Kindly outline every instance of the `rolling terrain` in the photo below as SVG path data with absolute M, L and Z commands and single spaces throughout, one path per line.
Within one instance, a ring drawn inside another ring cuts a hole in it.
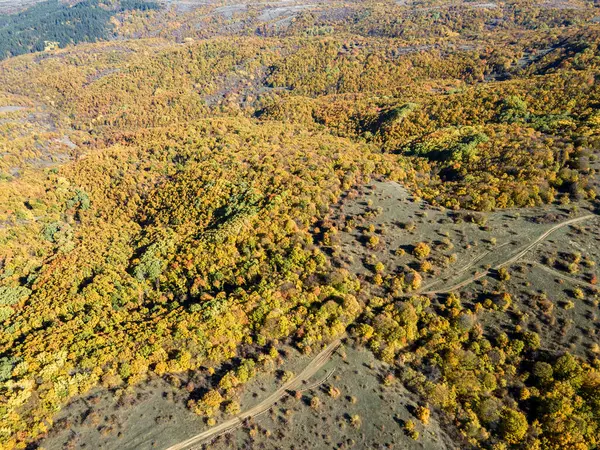
M 397 448 L 595 449 L 600 435 L 599 254 L 600 27 L 594 2 L 334 1 L 236 2 L 45 2 L 0 18 L 4 60 L 0 65 L 0 448 Z

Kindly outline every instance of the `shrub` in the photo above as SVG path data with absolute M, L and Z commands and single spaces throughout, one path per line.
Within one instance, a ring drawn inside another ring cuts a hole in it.
M 315 410 L 320 408 L 321 402 L 320 398 L 316 396 L 315 396 L 311 398 L 310 404 L 311 408 L 315 409 Z
M 230 415 L 234 415 L 238 414 L 241 410 L 240 404 L 238 402 L 231 400 L 233 401 L 228 402 L 225 407 L 225 412 Z
M 583 290 L 579 288 L 575 288 L 573 291 L 573 294 L 576 299 L 583 299 L 585 296 Z
M 374 275 L 373 279 L 373 283 L 376 285 L 382 285 L 383 283 L 383 279 L 380 273 L 378 273 Z
M 540 348 L 541 342 L 539 334 L 535 332 L 525 332 L 523 335 L 523 340 L 527 348 L 531 350 L 536 350 Z
M 218 391 L 213 389 L 209 391 L 203 396 L 196 409 L 198 413 L 211 417 L 218 409 L 221 405 L 224 399 Z
M 281 379 L 284 383 L 292 379 L 294 375 L 295 374 L 291 371 L 285 371 L 282 376 Z
M 427 406 L 420 406 L 416 408 L 416 416 L 424 425 L 428 425 L 430 420 L 431 411 L 430 410 Z
M 510 280 L 510 275 L 508 271 L 505 267 L 503 267 L 498 270 L 498 274 L 501 281 L 506 281 Z
M 368 247 L 372 249 L 376 248 L 379 244 L 380 240 L 378 236 L 373 235 L 369 237 L 368 243 Z
M 433 266 L 431 262 L 427 260 L 423 260 L 421 263 L 419 268 L 420 272 L 429 272 L 433 270 Z
M 409 420 L 404 423 L 404 430 L 406 434 L 414 440 L 417 440 L 419 437 L 419 433 L 416 429 L 416 425 L 415 424 L 412 420 Z
M 550 382 L 553 378 L 553 369 L 551 365 L 545 362 L 537 361 L 533 368 L 533 374 L 539 383 L 540 384 L 545 384 Z
M 341 390 L 332 385 L 330 385 L 327 392 L 330 397 L 334 398 L 334 399 L 339 397 L 341 394 Z
M 571 379 L 577 376 L 581 373 L 581 368 L 576 358 L 568 353 L 563 355 L 557 359 L 553 369 L 556 378 L 560 380 L 564 380 Z
M 424 259 L 428 257 L 431 252 L 431 249 L 429 245 L 424 242 L 419 242 L 414 246 L 413 250 L 413 254 L 416 258 L 420 259 Z
M 371 325 L 365 324 L 360 324 L 355 328 L 355 332 L 357 336 L 361 338 L 365 341 L 367 341 L 372 337 L 374 333 L 374 329 Z

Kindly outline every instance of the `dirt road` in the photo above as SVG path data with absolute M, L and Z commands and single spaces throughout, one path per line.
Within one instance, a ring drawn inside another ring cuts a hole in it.
M 331 357 L 340 344 L 340 338 L 331 343 L 310 362 L 302 372 L 284 384 L 269 396 L 257 405 L 233 418 L 222 423 L 187 440 L 168 448 L 167 450 L 179 450 L 186 449 L 193 445 L 218 436 L 242 424 L 246 419 L 258 416 L 266 412 L 290 390 L 295 390 L 304 382 L 311 378 Z M 491 269 L 475 275 L 465 280 L 440 290 L 417 291 L 408 295 L 423 294 L 442 294 L 452 292 L 488 275 L 493 271 L 511 265 L 519 260 L 539 243 L 560 228 L 596 217 L 593 213 L 559 223 L 547 230 L 512 256 Z M 486 252 L 470 262 L 468 266 L 456 273 L 460 275 L 490 253 Z
M 279 400 L 286 395 L 291 390 L 295 390 L 317 373 L 329 360 L 340 345 L 342 336 L 332 342 L 323 350 L 304 368 L 302 372 L 285 383 L 269 396 L 255 406 L 226 421 L 173 446 L 170 447 L 166 450 L 180 450 L 187 449 L 208 439 L 216 437 L 239 426 L 247 419 L 258 416 L 266 412 Z
M 559 229 L 569 225 L 594 218 L 599 216 L 593 214 L 589 214 L 581 217 L 573 218 L 555 225 L 547 230 L 508 259 L 495 266 L 491 269 L 477 274 L 465 280 L 445 288 L 438 290 L 422 290 L 414 292 L 408 295 L 413 295 L 417 294 L 426 295 L 432 294 L 432 295 L 449 293 L 462 288 L 482 278 L 491 274 L 493 270 L 497 270 L 503 267 L 510 266 L 519 260 L 539 243 L 545 239 L 551 234 Z M 465 272 L 462 270 L 457 273 Z

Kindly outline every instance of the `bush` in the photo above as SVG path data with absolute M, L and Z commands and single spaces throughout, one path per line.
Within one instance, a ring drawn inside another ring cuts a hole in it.
M 554 372 L 556 379 L 561 380 L 568 380 L 579 376 L 581 372 L 581 368 L 576 358 L 568 353 L 558 358 L 558 359 L 554 365 Z
M 430 410 L 427 406 L 420 406 L 416 408 L 416 416 L 424 425 L 428 425 L 430 420 L 431 411 Z
M 541 342 L 539 334 L 535 332 L 525 332 L 523 335 L 523 340 L 527 348 L 531 350 L 536 350 L 540 348 Z
M 370 236 L 368 242 L 368 247 L 372 249 L 376 248 L 379 244 L 380 240 L 378 236 L 372 235 L 374 236 Z
M 240 404 L 238 402 L 231 400 L 233 401 L 228 402 L 226 406 L 225 407 L 225 412 L 230 415 L 234 415 L 238 414 L 241 410 Z
M 413 254 L 416 258 L 420 259 L 424 259 L 428 257 L 431 251 L 431 249 L 429 245 L 424 242 L 418 242 L 413 249 Z
M 508 271 L 505 267 L 503 267 L 498 270 L 498 274 L 501 281 L 506 281 L 510 280 L 510 275 Z
M 218 409 L 221 405 L 224 399 L 218 391 L 213 389 L 209 391 L 203 396 L 201 400 L 198 404 L 196 410 L 197 413 L 211 417 Z
M 419 433 L 416 429 L 416 425 L 415 424 L 412 420 L 409 420 L 404 423 L 404 430 L 406 434 L 414 440 L 417 440 L 419 437 Z
M 321 402 L 320 398 L 316 396 L 315 396 L 311 398 L 310 404 L 311 408 L 315 409 L 315 410 L 320 408 Z

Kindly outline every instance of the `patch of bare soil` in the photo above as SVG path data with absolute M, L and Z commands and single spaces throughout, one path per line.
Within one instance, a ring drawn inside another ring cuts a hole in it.
M 575 10 L 576 9 L 585 9 L 586 5 L 581 2 L 572 0 L 548 0 L 536 5 L 543 9 L 553 9 L 566 10 L 571 9 Z

